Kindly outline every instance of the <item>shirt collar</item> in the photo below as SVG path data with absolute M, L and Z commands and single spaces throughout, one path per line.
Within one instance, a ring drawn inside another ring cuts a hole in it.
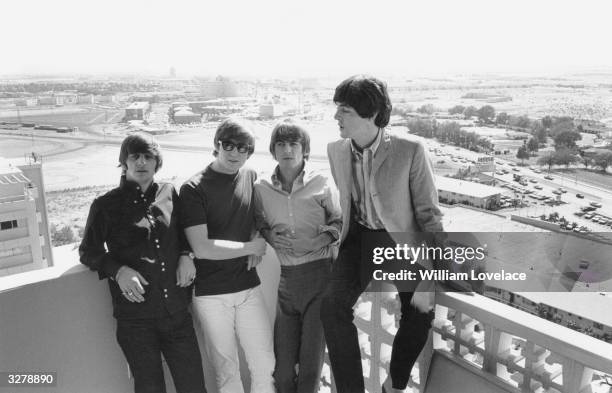
M 360 157 L 363 155 L 362 150 L 367 149 L 371 150 L 372 152 L 372 156 L 374 156 L 375 155 L 380 144 L 383 132 L 383 128 L 379 128 L 376 138 L 374 140 L 371 145 L 363 149 L 359 148 L 354 142 L 352 139 L 350 144 L 353 155 Z
M 143 193 L 140 187 L 137 183 L 132 181 L 129 181 L 122 175 L 119 188 L 124 192 L 130 195 L 139 195 Z M 154 180 L 147 190 L 144 196 L 154 195 L 157 191 L 158 185 Z
M 280 169 L 278 165 L 277 165 L 273 172 L 271 176 L 271 181 L 272 185 L 276 188 L 282 188 Z M 293 184 L 296 185 L 303 186 L 305 182 L 305 178 L 307 163 L 304 159 L 304 164 L 302 170 L 295 179 Z

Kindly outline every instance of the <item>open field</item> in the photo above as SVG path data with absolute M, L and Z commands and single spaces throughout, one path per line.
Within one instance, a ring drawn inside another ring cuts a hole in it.
M 553 172 L 563 176 L 569 180 L 579 179 L 580 181 L 592 184 L 600 188 L 606 189 L 612 191 L 612 174 L 608 173 L 603 173 L 600 169 L 594 170 L 594 169 L 574 168 L 568 169 L 558 169 Z
M 124 114 L 123 110 L 110 109 L 106 110 L 95 108 L 78 108 L 72 111 L 61 110 L 64 108 L 60 108 L 57 110 L 44 111 L 50 113 L 41 113 L 30 111 L 21 111 L 19 118 L 15 111 L 10 117 L 5 114 L 0 120 L 7 122 L 21 122 L 41 124 L 46 124 L 56 126 L 77 127 L 83 131 L 88 131 L 91 126 L 97 124 L 118 122 Z

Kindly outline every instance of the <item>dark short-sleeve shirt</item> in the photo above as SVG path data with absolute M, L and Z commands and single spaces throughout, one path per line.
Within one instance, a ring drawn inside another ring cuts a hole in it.
M 180 251 L 186 247 L 186 241 L 179 225 L 179 207 L 178 194 L 170 183 L 154 183 L 143 193 L 138 185 L 124 180 L 120 186 L 95 199 L 91 206 L 82 241 L 79 248 L 81 262 L 99 273 L 100 279 L 108 278 L 113 304 L 114 316 L 118 319 L 143 319 L 163 317 L 185 309 L 190 301 L 189 289 L 178 287 L 176 283 L 176 271 Z M 114 278 L 119 268 L 124 265 L 139 272 L 150 283 L 145 286 L 144 303 L 130 303 L 121 293 L 120 289 Z
M 251 240 L 255 226 L 255 214 L 253 195 L 253 185 L 256 179 L 256 174 L 252 169 L 242 168 L 235 174 L 225 174 L 214 171 L 210 165 L 189 179 L 181 188 L 180 194 L 181 206 L 181 224 L 183 228 L 199 225 L 207 224 L 208 235 L 210 239 L 246 242 Z M 195 259 L 196 272 L 195 289 L 196 296 L 200 296 L 233 293 L 254 287 L 260 284 L 256 269 L 247 270 L 247 256 L 223 260 Z

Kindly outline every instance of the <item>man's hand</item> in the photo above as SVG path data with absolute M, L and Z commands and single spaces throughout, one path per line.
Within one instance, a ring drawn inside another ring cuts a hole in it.
M 283 229 L 276 226 L 268 232 L 268 240 L 273 248 L 276 250 L 288 253 L 290 252 L 289 248 L 291 247 L 291 243 L 286 239 L 290 236 L 288 230 Z
M 251 270 L 251 269 L 256 267 L 262 261 L 262 257 L 261 256 L 249 255 L 248 257 L 247 266 L 247 270 Z
M 149 285 L 148 281 L 137 271 L 129 267 L 124 265 L 118 271 L 116 275 L 116 281 L 120 288 L 124 297 L 129 301 L 140 303 L 144 301 L 144 296 L 145 291 L 143 285 Z
M 186 287 L 192 284 L 194 280 L 196 275 L 196 271 L 194 263 L 192 259 L 189 256 L 183 255 L 179 257 L 178 266 L 176 273 L 177 281 L 177 286 L 182 287 Z
M 254 239 L 248 243 L 250 248 L 251 252 L 250 254 L 261 257 L 261 256 L 265 255 L 266 249 L 266 243 L 265 239 L 261 238 L 256 238 Z
M 294 256 L 301 256 L 306 254 L 317 249 L 315 242 L 313 238 L 307 238 L 295 239 L 283 236 L 279 236 L 281 242 L 288 244 L 286 249 L 288 253 Z

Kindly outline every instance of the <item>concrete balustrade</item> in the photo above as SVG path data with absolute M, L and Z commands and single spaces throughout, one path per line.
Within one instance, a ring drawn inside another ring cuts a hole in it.
M 411 384 L 413 393 L 507 392 L 607 393 L 611 390 L 604 380 L 604 373 L 612 374 L 612 345 L 482 296 L 456 293 L 436 293 L 436 314 L 430 339 L 413 372 Z M 70 260 L 55 267 L 41 271 L 0 278 L 0 371 L 46 371 L 57 372 L 58 387 L 43 390 L 47 392 L 132 392 L 132 385 L 125 360 L 115 340 L 115 326 L 106 282 L 98 280 L 96 274 L 79 265 L 73 252 Z M 380 386 L 386 375 L 399 307 L 394 294 L 365 293 L 355 311 L 364 361 L 364 370 L 367 392 L 380 392 Z M 258 267 L 270 316 L 274 316 L 279 267 L 270 249 L 262 264 Z M 323 372 L 321 392 L 333 391 L 333 379 L 327 363 Z M 212 370 L 204 357 L 205 371 L 209 392 L 214 392 Z M 40 388 L 20 388 L 18 392 L 41 392 Z M 174 391 L 168 376 L 169 393 Z M 243 376 L 248 374 L 243 366 Z

